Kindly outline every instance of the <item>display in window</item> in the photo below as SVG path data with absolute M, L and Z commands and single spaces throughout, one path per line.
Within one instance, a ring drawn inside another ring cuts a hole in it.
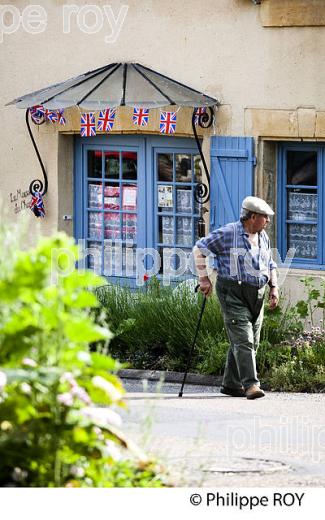
M 176 191 L 177 207 L 177 212 L 184 213 L 191 213 L 192 211 L 192 190 L 190 189 L 177 189 Z
M 105 186 L 104 193 L 104 205 L 105 209 L 117 210 L 120 209 L 120 199 L 119 201 L 120 193 L 120 188 L 117 186 Z
M 158 153 L 158 181 L 167 182 L 173 182 L 173 155 L 171 154 L 164 154 L 160 153 L 159 155 Z
M 136 210 L 137 204 L 137 187 L 135 186 L 123 186 L 122 206 L 123 210 L 127 209 L 128 210 Z
M 288 224 L 288 248 L 296 248 L 295 258 L 314 259 L 318 258 L 317 257 L 317 225 L 292 224 Z
M 159 185 L 158 188 L 158 207 L 161 208 L 172 208 L 173 206 L 173 187 L 171 186 L 165 186 Z
M 187 246 L 191 246 L 192 244 L 192 219 L 188 217 L 178 217 L 176 223 L 176 229 L 177 233 L 176 240 L 177 244 Z
M 89 184 L 88 187 L 88 204 L 90 208 L 94 208 L 101 209 L 102 207 L 102 184 Z
M 104 231 L 104 235 L 105 239 L 109 239 L 113 240 L 121 238 L 120 235 L 120 214 L 118 213 L 105 213 L 104 218 L 104 224 L 105 228 Z
M 317 210 L 317 193 L 306 193 L 288 192 L 288 220 L 317 220 L 318 211 Z
M 186 182 L 191 183 L 192 181 L 192 172 L 191 155 L 180 154 L 176 154 L 176 182 Z
M 159 217 L 160 222 L 160 242 L 164 244 L 172 244 L 173 242 L 173 217 Z
M 114 179 L 119 178 L 120 174 L 120 153 L 118 152 L 105 152 L 105 178 L 108 179 Z
M 88 217 L 88 235 L 90 239 L 101 239 L 102 237 L 102 228 L 103 230 L 102 223 L 103 219 L 102 218 L 102 213 L 98 212 L 89 212 Z
M 89 269 L 92 269 L 99 273 L 101 272 L 101 254 L 102 250 L 101 243 L 99 242 L 88 242 L 86 254 L 86 258 L 87 264 Z

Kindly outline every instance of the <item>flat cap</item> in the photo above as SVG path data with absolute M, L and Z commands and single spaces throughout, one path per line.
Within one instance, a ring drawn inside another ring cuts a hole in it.
M 248 196 L 243 200 L 242 204 L 242 208 L 251 211 L 255 213 L 262 214 L 270 216 L 274 216 L 274 212 L 272 209 L 263 199 L 256 197 L 252 196 Z

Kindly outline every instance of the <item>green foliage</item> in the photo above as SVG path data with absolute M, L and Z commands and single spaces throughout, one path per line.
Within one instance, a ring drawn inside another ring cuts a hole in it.
M 108 324 L 115 335 L 108 348 L 112 355 L 136 368 L 147 369 L 155 369 L 183 371 L 185 366 L 193 339 L 202 303 L 202 295 L 195 295 L 189 287 L 176 291 L 169 287 L 160 287 L 157 279 L 148 282 L 146 290 L 133 292 L 128 289 L 108 285 L 96 291 L 103 309 L 100 324 Z M 303 364 L 298 365 L 307 373 L 316 372 L 317 385 L 312 378 L 305 377 L 307 382 L 302 385 L 298 384 L 297 388 L 308 388 L 313 391 L 322 387 L 322 371 L 325 364 L 325 349 L 321 336 L 311 346 L 312 355 L 302 354 L 304 348 L 299 344 L 304 337 L 302 303 L 294 306 L 282 302 L 273 312 L 265 304 L 265 315 L 261 335 L 261 343 L 257 353 L 258 370 L 263 382 L 272 381 L 273 386 L 278 373 L 286 373 L 287 388 L 294 389 L 298 378 L 291 380 L 290 375 L 294 370 L 289 371 L 285 367 L 296 367 L 297 348 L 304 357 Z M 218 299 L 213 295 L 207 302 L 191 365 L 191 370 L 209 374 L 223 374 L 228 343 Z M 309 299 L 319 298 L 316 304 L 320 308 L 320 296 L 313 286 Z
M 11 256 L 1 254 L 0 260 L 0 486 L 63 486 L 72 487 L 159 486 L 164 484 L 155 466 L 120 430 L 121 420 L 117 410 L 124 406 L 122 385 L 116 374 L 121 365 L 105 354 L 112 333 L 109 329 L 96 323 L 90 309 L 98 308 L 97 297 L 89 290 L 104 284 L 104 280 L 90 272 L 76 271 L 72 266 L 70 274 L 60 276 L 60 270 L 68 266 L 65 256 L 53 263 L 53 250 L 63 250 L 70 255 L 77 254 L 72 239 L 60 234 L 52 238 L 42 238 L 36 247 L 25 251 L 8 247 Z M 89 342 L 100 342 L 100 349 L 94 353 L 89 351 Z M 2 243 L 10 244 L 9 236 L 2 237 Z
M 96 291 L 100 302 L 106 312 L 106 322 L 114 333 L 114 337 L 109 346 L 109 352 L 122 361 L 130 363 L 134 368 L 141 368 L 171 370 L 183 370 L 189 354 L 202 304 L 202 294 L 196 295 L 187 287 L 175 292 L 172 287 L 159 287 L 156 280 L 153 285 L 148 284 L 147 290 L 134 292 L 128 289 L 109 285 Z M 192 367 L 204 363 L 203 357 L 211 346 L 214 350 L 213 356 L 215 360 L 219 342 L 224 345 L 226 337 L 220 308 L 215 296 L 208 299 L 197 341 L 197 347 L 194 354 Z M 208 370 L 213 372 L 213 366 L 216 371 L 221 369 L 223 362 L 220 358 L 216 365 L 212 362 Z M 225 347 L 220 347 L 223 352 Z

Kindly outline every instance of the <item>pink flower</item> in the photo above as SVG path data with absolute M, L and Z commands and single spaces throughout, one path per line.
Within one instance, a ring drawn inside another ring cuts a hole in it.
M 37 365 L 37 364 L 33 359 L 29 358 L 24 358 L 22 361 L 22 363 L 23 365 L 35 368 Z
M 82 401 L 86 404 L 91 404 L 91 400 L 89 395 L 88 394 L 85 389 L 77 385 L 78 386 L 73 386 L 71 389 L 71 394 L 78 399 Z
M 65 406 L 69 407 L 73 405 L 73 397 L 70 392 L 69 394 L 68 392 L 66 393 L 58 394 L 57 397 L 57 401 L 61 404 Z

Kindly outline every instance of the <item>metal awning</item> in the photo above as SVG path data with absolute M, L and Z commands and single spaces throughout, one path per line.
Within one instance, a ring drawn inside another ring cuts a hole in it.
M 87 110 L 100 110 L 111 107 L 124 106 L 134 106 L 150 108 L 155 108 L 172 105 L 195 107 L 211 107 L 219 104 L 218 100 L 170 78 L 138 63 L 113 63 L 103 67 L 87 72 L 78 76 L 17 98 L 6 105 L 15 104 L 17 108 L 27 108 L 37 105 L 42 105 L 46 108 L 53 110 L 77 106 Z

